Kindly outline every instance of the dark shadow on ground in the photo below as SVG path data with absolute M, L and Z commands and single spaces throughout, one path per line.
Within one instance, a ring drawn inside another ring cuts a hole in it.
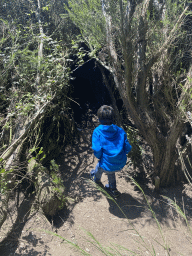
M 57 232 L 57 228 L 58 229 L 64 224 L 67 219 L 69 224 L 70 223 L 71 227 L 74 223 L 73 216 L 70 215 L 71 212 L 73 207 L 66 205 L 65 204 L 64 208 L 63 208 L 57 212 L 54 216 L 46 216 L 47 219 L 53 227 L 55 232 Z
M 60 165 L 60 171 L 63 181 L 65 187 L 65 191 L 67 195 L 72 196 L 73 199 L 77 197 L 80 201 L 82 198 L 95 196 L 94 197 L 95 200 L 99 200 L 100 196 L 94 193 L 96 195 L 93 195 L 92 191 L 90 187 L 84 180 L 89 179 L 89 175 L 86 170 L 91 170 L 93 167 L 94 159 L 93 152 L 91 148 L 91 140 L 92 132 L 95 128 L 95 124 L 93 122 L 90 127 L 81 131 L 81 136 L 80 141 L 77 140 L 72 146 L 68 147 L 64 153 L 56 160 Z
M 28 217 L 29 217 L 32 204 L 35 198 L 35 196 L 33 195 L 27 195 L 29 196 L 25 196 L 18 208 L 17 211 L 17 216 L 16 220 L 8 234 L 2 241 L 0 245 L 0 255 L 2 256 L 6 256 L 10 255 L 16 251 L 19 244 L 19 240 L 22 233 L 22 231 L 26 223 L 29 219 Z
M 73 145 L 68 146 L 65 151 L 61 153 L 59 157 L 56 160 L 60 167 L 60 172 L 64 187 L 65 187 L 65 194 L 69 199 L 69 205 L 65 208 L 60 211 L 53 217 L 48 217 L 49 222 L 53 224 L 56 229 L 61 227 L 67 219 L 73 226 L 73 218 L 70 213 L 71 213 L 75 205 L 80 201 L 87 197 L 95 198 L 93 199 L 98 201 L 101 197 L 101 193 L 97 193 L 97 189 L 92 188 L 87 180 L 89 180 L 89 175 L 86 170 L 92 169 L 94 161 L 93 152 L 91 148 L 91 140 L 92 132 L 96 126 L 94 121 L 88 125 L 90 127 L 83 129 L 80 133 L 80 140 L 76 139 Z
M 46 245 L 44 243 L 40 238 L 35 235 L 31 233 L 33 232 L 28 232 L 30 233 L 26 236 L 23 236 L 22 238 L 25 242 L 26 240 L 27 245 L 26 246 L 24 241 L 23 245 L 24 244 L 23 246 L 19 248 L 19 252 L 18 253 L 14 253 L 14 256 L 28 255 L 29 256 L 50 256 L 52 255 L 48 252 L 50 248 Z M 35 248 L 35 247 L 40 244 L 43 246 L 43 252 L 36 251 Z
M 112 200 L 108 198 L 107 198 L 109 205 L 109 211 L 114 215 L 120 218 L 127 218 L 131 220 L 135 219 L 141 216 L 141 214 L 145 209 L 145 205 L 139 202 L 130 195 L 126 193 L 122 193 L 121 196 L 116 199 L 115 198 L 116 203 Z M 118 203 L 118 207 L 117 205 Z
M 143 194 L 144 193 L 150 205 L 152 210 L 155 214 L 159 223 L 165 224 L 169 227 L 169 220 L 172 220 L 174 225 L 174 221 L 178 218 L 180 218 L 178 213 L 172 203 L 172 201 L 176 203 L 179 207 L 186 215 L 187 218 L 190 219 L 192 218 L 192 213 L 191 209 L 192 201 L 192 194 L 189 196 L 186 192 L 185 184 L 177 185 L 176 187 L 162 188 L 161 188 L 159 192 L 154 191 L 154 187 L 150 181 L 146 179 L 146 180 L 141 181 L 137 181 L 137 182 L 143 191 L 143 193 L 138 186 L 134 185 L 134 190 L 141 194 L 143 198 L 143 205 L 144 203 L 146 210 L 147 208 L 150 213 L 150 210 L 146 200 Z M 126 181 L 131 183 L 134 184 L 127 176 L 126 178 L 122 172 L 122 178 L 125 178 Z
M 117 198 L 115 198 L 108 194 L 108 192 L 103 185 L 104 184 L 98 185 L 91 181 L 89 182 L 87 181 L 94 191 L 94 192 L 102 194 L 105 196 L 109 204 L 109 212 L 118 217 L 119 218 L 127 218 L 131 220 L 135 219 L 141 216 L 142 212 L 144 212 L 146 207 L 145 204 L 141 203 L 130 195 L 131 194 L 125 193 L 121 193 L 121 195 Z

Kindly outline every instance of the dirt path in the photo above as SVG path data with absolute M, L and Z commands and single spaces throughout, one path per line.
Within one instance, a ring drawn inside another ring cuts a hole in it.
M 128 168 L 126 165 L 121 173 L 117 173 L 117 185 L 118 189 L 122 194 L 116 201 L 128 218 L 127 220 L 116 204 L 97 189 L 89 180 L 89 171 L 96 166 L 97 160 L 92 154 L 91 145 L 91 136 L 94 126 L 81 130 L 81 142 L 76 144 L 72 147 L 68 147 L 61 155 L 59 159 L 60 169 L 65 183 L 67 196 L 72 199 L 67 208 L 59 212 L 57 216 L 53 219 L 53 226 L 40 212 L 35 216 L 24 226 L 17 250 L 12 253 L 5 254 L 5 256 L 17 255 L 18 256 L 23 255 L 34 256 L 38 255 L 65 256 L 78 256 L 82 254 L 78 251 L 73 249 L 73 246 L 62 240 L 60 236 L 72 242 L 77 244 L 89 254 L 95 256 L 106 255 L 89 241 L 95 242 L 85 231 L 89 232 L 104 246 L 112 247 L 112 243 L 126 247 L 127 251 L 121 251 L 122 255 L 149 255 L 153 245 L 155 249 L 155 255 L 163 256 L 164 255 L 183 255 L 187 256 L 192 255 L 192 235 L 190 235 L 185 225 L 178 215 L 172 208 L 169 202 L 162 198 L 162 195 L 168 196 L 179 204 L 181 208 L 184 206 L 185 212 L 189 219 L 192 217 L 191 207 L 192 197 L 191 191 L 187 186 L 183 186 L 167 190 L 162 190 L 160 196 L 153 191 L 152 185 L 142 186 L 147 198 L 151 205 L 162 228 L 163 238 L 151 213 L 148 208 L 142 193 L 128 178 L 126 174 Z M 103 174 L 102 179 L 103 184 L 107 184 L 107 177 Z M 170 246 L 169 253 L 164 249 L 162 245 Z M 55 232 L 56 236 L 46 233 L 45 230 Z M 5 226 L 1 234 L 6 230 Z M 113 255 L 121 255 L 113 252 Z M 129 171 L 133 171 L 130 166 Z

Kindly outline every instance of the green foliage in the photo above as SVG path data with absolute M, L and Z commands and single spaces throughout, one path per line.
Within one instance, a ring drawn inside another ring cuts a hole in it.
M 0 159 L 0 194 L 3 195 L 8 194 L 10 190 L 9 184 L 11 183 L 10 176 L 9 174 L 12 173 L 13 169 L 7 170 L 5 170 L 5 162 L 4 164 L 3 159 Z
M 17 101 L 16 110 L 19 110 L 19 114 L 27 115 L 27 113 L 33 112 L 35 109 L 36 103 L 40 104 L 44 103 L 47 99 L 52 97 L 56 90 L 54 89 L 61 90 L 65 86 L 69 78 L 69 71 L 66 66 L 65 59 L 66 55 L 61 46 L 51 38 L 46 36 L 44 38 L 44 51 L 47 53 L 41 61 L 39 67 L 39 58 L 37 54 L 38 50 L 38 36 L 30 35 L 31 31 L 29 31 L 28 36 L 29 43 L 26 43 L 25 47 L 21 44 L 13 45 L 9 52 L 10 56 L 5 55 L 8 60 L 7 64 L 5 64 L 5 69 L 10 66 L 14 67 L 14 76 L 13 87 L 9 89 L 12 91 L 13 98 L 16 103 Z M 38 68 L 40 72 L 41 82 L 39 85 L 36 85 L 36 78 L 38 74 L 37 72 Z M 15 92 L 15 88 L 19 88 L 19 91 Z M 33 48 L 29 47 L 33 44 Z M 34 93 L 38 91 L 38 94 Z M 22 41 L 22 35 L 21 38 Z
M 150 4 L 142 2 L 136 4 L 135 11 L 133 15 L 130 19 L 129 40 L 134 41 L 138 36 L 138 28 L 140 24 L 139 22 L 140 16 L 146 17 L 144 21 L 147 29 L 147 55 L 149 59 L 157 50 L 161 48 L 166 39 L 175 25 L 175 21 L 184 9 L 186 1 L 180 1 L 182 2 L 168 0 L 164 9 L 160 3 L 154 5 L 151 0 Z M 77 27 L 80 29 L 83 40 L 87 43 L 91 50 L 90 56 L 93 57 L 93 52 L 95 53 L 102 48 L 106 46 L 106 22 L 102 10 L 102 4 L 100 0 L 89 0 L 85 1 L 81 0 L 69 0 L 67 5 L 64 6 L 68 12 L 69 16 Z M 122 11 L 126 18 L 128 7 L 129 9 L 127 1 L 106 1 L 106 13 L 110 15 L 115 44 L 117 48 L 119 44 L 118 42 L 122 43 L 121 18 L 120 2 L 122 2 Z M 159 33 L 164 29 L 165 33 Z M 118 51 L 123 50 L 119 48 Z
M 40 34 L 39 25 L 36 13 L 36 7 L 31 3 L 24 5 L 29 10 L 25 12 L 31 15 L 26 19 L 25 25 L 17 19 L 13 22 L 9 21 L 9 18 L 0 20 L 1 25 L 0 30 L 0 38 L 4 39 L 0 43 L 1 48 L 0 57 L 0 70 L 1 74 L 0 79 L 1 86 L 0 91 L 0 109 L 7 113 L 6 122 L 0 123 L 0 133 L 4 134 L 0 146 L 9 145 L 11 142 L 18 125 L 17 121 L 20 120 L 20 126 L 29 123 L 43 104 L 54 99 L 54 109 L 57 104 L 57 111 L 64 111 L 66 118 L 69 104 L 69 100 L 67 96 L 69 89 L 70 71 L 69 52 L 66 46 L 66 41 L 58 40 L 56 35 L 50 34 L 50 30 L 47 30 L 45 22 L 41 22 L 45 33 Z M 43 11 L 41 15 L 45 15 L 44 19 L 48 19 L 44 12 L 49 13 L 49 20 L 53 13 L 53 7 L 51 3 L 47 5 L 47 1 L 41 1 Z M 39 50 L 40 42 L 43 42 L 43 57 L 39 58 Z M 53 118 L 58 125 L 58 131 L 60 125 L 59 121 L 60 117 L 59 113 L 56 114 Z M 79 56 L 81 59 L 84 55 L 80 52 Z M 61 33 L 62 28 L 58 28 L 58 33 Z M 33 132 L 41 128 L 37 126 Z M 47 116 L 50 114 L 46 112 Z M 57 140 L 59 140 L 59 133 Z M 16 15 L 12 9 L 14 15 Z
M 50 170 L 56 173 L 60 172 L 59 171 L 59 167 L 56 163 L 54 159 L 50 161 L 51 165 L 50 166 Z
M 8 170 L 10 171 L 5 171 L 4 167 L 3 169 L 2 167 L 0 170 L 0 194 L 2 194 L 3 195 L 8 193 L 11 189 L 9 185 L 10 185 L 11 181 L 9 178 L 10 178 L 10 177 L 9 173 L 10 175 L 13 171 L 13 169 Z
M 50 161 L 51 165 L 50 166 L 52 182 L 54 186 L 53 192 L 54 190 L 59 200 L 61 201 L 60 208 L 61 209 L 63 208 L 66 202 L 66 199 L 64 195 L 64 186 L 62 181 L 60 177 L 59 176 L 59 167 L 56 163 L 54 159 Z
M 29 159 L 28 162 L 29 163 L 33 160 L 35 160 L 39 162 L 39 163 L 43 163 L 42 162 L 44 158 L 45 160 L 46 156 L 47 155 L 43 154 L 43 148 L 42 146 L 39 150 L 39 147 L 32 146 L 34 147 L 30 149 L 29 150 L 28 159 L 31 155 L 35 155 L 35 156 Z
M 85 1 L 81 0 L 75 1 L 77 0 L 69 0 L 68 3 L 68 7 L 66 4 L 65 7 L 69 14 L 69 16 L 74 23 L 80 30 L 85 41 L 90 47 L 93 50 L 97 50 L 101 48 L 105 43 L 105 37 L 104 39 L 103 35 L 105 32 L 105 28 L 104 26 L 105 22 L 104 18 L 102 14 L 101 3 L 99 0 L 89 0 Z
M 140 167 L 142 163 L 142 152 L 141 148 L 139 144 L 138 137 L 138 131 L 135 129 L 129 126 L 130 127 L 127 127 L 126 131 L 129 142 L 131 144 L 132 148 L 130 152 L 129 151 L 129 156 L 133 164 L 134 170 L 136 167 Z

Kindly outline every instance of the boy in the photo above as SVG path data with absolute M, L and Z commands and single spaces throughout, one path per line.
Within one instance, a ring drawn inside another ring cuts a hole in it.
M 93 181 L 99 184 L 101 179 L 102 173 L 105 172 L 108 177 L 108 184 L 105 185 L 105 188 L 115 197 L 117 197 L 121 194 L 117 191 L 116 187 L 116 183 L 115 172 L 120 171 L 125 166 L 127 159 L 126 153 L 127 155 L 132 148 L 127 139 L 127 135 L 123 129 L 113 124 L 114 115 L 114 111 L 112 107 L 106 105 L 102 105 L 98 110 L 97 115 L 101 124 L 93 131 L 92 140 L 92 149 L 94 150 L 94 154 L 99 160 L 98 164 L 97 164 L 95 169 L 92 170 L 90 174 Z

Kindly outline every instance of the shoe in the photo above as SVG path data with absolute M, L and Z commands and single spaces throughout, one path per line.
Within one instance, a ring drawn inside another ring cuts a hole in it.
M 110 194 L 114 197 L 116 198 L 120 196 L 122 194 L 116 189 L 114 189 L 110 188 L 108 184 L 106 186 L 105 184 L 105 189 L 108 190 L 106 191 L 110 193 L 108 194 Z
M 94 169 L 90 172 L 90 177 L 92 181 L 93 181 L 100 186 L 104 186 L 103 185 L 100 180 L 98 180 L 95 178 Z

